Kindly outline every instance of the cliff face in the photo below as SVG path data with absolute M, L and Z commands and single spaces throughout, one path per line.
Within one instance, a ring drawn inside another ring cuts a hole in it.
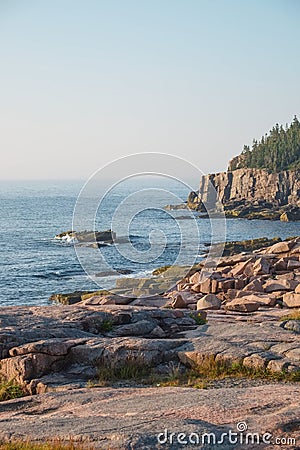
M 197 210 L 197 204 L 204 202 L 208 207 L 212 207 L 216 199 L 216 192 L 219 199 L 223 204 L 236 202 L 255 203 L 260 202 L 269 203 L 275 207 L 281 207 L 287 205 L 300 207 L 300 171 L 287 171 L 276 173 L 269 173 L 265 170 L 259 169 L 238 169 L 236 170 L 203 176 L 200 182 L 199 191 L 189 194 L 188 205 Z

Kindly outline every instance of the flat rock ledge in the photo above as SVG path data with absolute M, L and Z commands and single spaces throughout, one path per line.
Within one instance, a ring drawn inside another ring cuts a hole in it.
M 285 310 L 264 308 L 247 315 L 230 311 L 217 311 L 197 312 L 191 311 L 114 305 L 100 306 L 60 306 L 42 307 L 1 307 L 0 319 L 1 323 L 0 338 L 0 374 L 7 379 L 14 379 L 26 387 L 29 394 L 41 393 L 54 389 L 86 386 L 87 381 L 97 377 L 100 367 L 106 364 L 125 366 L 129 359 L 140 359 L 147 368 L 163 373 L 167 370 L 170 364 L 179 363 L 188 367 L 200 364 L 207 355 L 216 359 L 242 363 L 246 366 L 258 369 L 265 368 L 275 372 L 300 370 L 300 354 L 298 321 L 279 321 Z M 197 325 L 194 314 L 201 314 L 201 318 L 207 316 L 207 324 Z
M 272 434 L 272 438 L 299 439 L 299 400 L 300 388 L 298 384 L 284 383 L 253 385 L 254 383 L 223 385 L 206 390 L 189 388 L 145 387 L 131 384 L 130 387 L 88 388 L 88 381 L 97 377 L 99 369 L 105 364 L 122 365 L 133 358 L 141 358 L 148 368 L 163 374 L 174 364 L 188 367 L 201 364 L 205 357 L 213 357 L 217 360 L 238 361 L 249 367 L 266 368 L 275 372 L 300 370 L 299 321 L 280 321 L 286 310 L 266 307 L 248 314 L 223 310 L 196 311 L 125 305 L 81 305 L 36 307 L 2 307 L 0 314 L 0 372 L 3 377 L 16 380 L 26 388 L 29 396 L 0 403 L 0 441 L 28 440 L 44 442 L 54 440 L 78 442 L 86 449 L 159 449 L 200 448 L 245 449 L 275 448 L 273 444 L 232 445 L 225 440 L 221 446 L 206 442 L 201 446 L 182 444 L 176 440 L 180 432 L 195 439 L 195 433 L 201 440 L 204 433 L 214 433 L 219 440 L 222 433 L 237 432 L 237 422 L 246 423 L 249 432 L 263 434 L 267 432 Z M 208 320 L 204 325 L 196 325 L 195 313 Z M 291 449 L 300 448 L 295 444 L 287 447 Z
M 300 387 L 294 385 L 271 384 L 262 386 L 242 388 L 226 388 L 206 390 L 198 390 L 190 388 L 108 388 L 80 389 L 71 391 L 53 392 L 0 403 L 0 440 L 9 441 L 13 439 L 39 441 L 45 442 L 55 439 L 77 442 L 88 449 L 146 449 L 218 449 L 269 449 L 280 448 L 299 449 L 299 403 Z M 246 428 L 245 433 L 254 433 L 259 436 L 260 443 L 253 441 L 231 444 L 228 440 L 228 431 L 237 432 L 239 440 L 241 435 L 238 431 Z M 222 444 L 213 444 L 213 437 L 203 433 L 213 433 L 216 439 L 220 439 L 222 433 L 226 433 Z M 290 445 L 274 445 L 275 439 L 285 442 L 291 438 Z M 187 440 L 187 444 L 179 443 L 177 438 Z M 197 435 L 199 439 L 199 445 L 194 445 Z M 267 437 L 267 444 L 262 441 L 262 436 Z M 178 435 L 184 433 L 185 437 Z

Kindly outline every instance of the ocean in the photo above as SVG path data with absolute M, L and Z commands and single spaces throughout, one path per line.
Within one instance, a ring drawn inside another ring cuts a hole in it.
M 213 232 L 215 242 L 222 241 L 225 236 L 228 241 L 278 236 L 282 238 L 299 235 L 299 222 L 266 221 L 237 219 L 227 220 L 225 224 L 219 219 L 213 219 L 213 228 L 209 219 L 197 218 L 198 213 L 190 213 L 186 210 L 166 211 L 162 208 L 173 199 L 170 191 L 183 201 L 187 198 L 188 188 L 172 181 L 152 180 L 147 179 L 124 183 L 105 197 L 99 209 L 95 213 L 95 228 L 100 231 L 112 228 L 117 233 L 117 237 L 130 238 L 130 249 L 127 243 L 120 243 L 114 246 L 106 246 L 99 249 L 85 247 L 78 249 L 71 245 L 53 239 L 56 234 L 71 229 L 74 209 L 78 195 L 83 185 L 83 181 L 0 181 L 0 232 L 1 254 L 0 289 L 0 305 L 49 305 L 49 296 L 54 293 L 71 292 L 77 290 L 94 290 L 113 287 L 118 276 L 141 277 L 149 277 L 153 269 L 160 266 L 181 263 L 189 264 L 202 259 L 204 250 Z M 110 274 L 108 269 L 131 271 L 129 275 Z M 87 199 L 86 208 L 82 214 L 85 218 L 94 213 L 89 207 Z M 119 209 L 123 205 L 116 217 L 111 214 Z M 134 192 L 142 193 L 135 197 Z M 87 224 L 93 223 L 87 219 Z M 197 227 L 199 236 L 195 231 Z

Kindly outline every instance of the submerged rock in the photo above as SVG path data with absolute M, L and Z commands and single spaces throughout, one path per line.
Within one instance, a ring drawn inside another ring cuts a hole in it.
M 164 209 L 167 210 L 177 210 L 188 209 L 188 207 L 186 203 L 181 203 L 183 204 L 173 204 L 173 205 L 171 204 L 164 206 Z
M 95 276 L 98 277 L 103 277 L 112 276 L 120 274 L 125 275 L 134 273 L 133 272 L 133 270 L 127 269 L 121 269 L 120 268 L 113 270 L 109 270 L 96 273 Z

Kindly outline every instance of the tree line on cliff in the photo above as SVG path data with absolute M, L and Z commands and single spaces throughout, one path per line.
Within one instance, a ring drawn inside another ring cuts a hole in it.
M 265 169 L 271 172 L 278 172 L 286 170 L 300 169 L 300 123 L 297 117 L 295 115 L 292 123 L 284 128 L 282 125 L 277 124 L 267 133 L 258 142 L 255 138 L 253 141 L 252 147 L 245 145 L 242 154 L 232 159 L 228 168 L 230 171 L 242 168 L 252 168 Z

